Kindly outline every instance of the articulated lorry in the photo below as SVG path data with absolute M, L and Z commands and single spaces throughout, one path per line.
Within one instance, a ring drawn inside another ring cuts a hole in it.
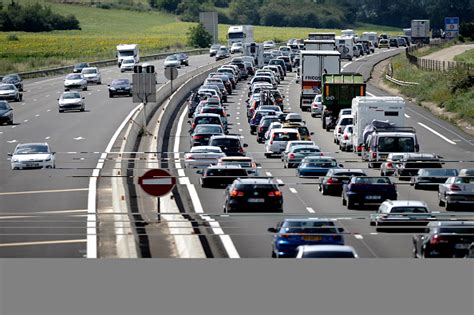
M 335 44 L 335 40 L 304 40 L 304 49 L 307 50 L 335 50 L 336 45 Z
M 261 69 L 264 65 L 264 57 L 263 55 L 264 51 L 264 47 L 262 43 L 258 43 L 252 42 L 253 43 L 244 44 L 243 49 L 243 55 L 246 56 L 251 56 L 254 58 L 256 67 Z
M 429 44 L 430 42 L 430 20 L 412 20 L 411 23 L 411 40 L 413 44 L 422 43 Z
M 248 44 L 254 42 L 253 30 L 253 26 L 251 25 L 240 25 L 236 26 L 230 26 L 228 30 L 227 38 L 228 40 L 228 47 L 231 47 L 233 43 L 240 42 L 244 45 L 244 44 Z
M 308 39 L 311 40 L 335 40 L 336 34 L 331 32 L 317 32 L 313 33 L 309 33 L 308 35 Z
M 320 93 L 321 87 L 321 81 L 324 74 L 339 74 L 341 69 L 340 60 L 340 53 L 337 51 L 305 51 L 300 52 L 301 57 L 300 66 L 300 83 L 301 87 L 300 100 L 300 108 L 303 110 L 310 110 L 312 102 L 315 96 Z
M 342 73 L 340 74 L 325 74 L 322 78 L 322 98 L 323 110 L 321 116 L 323 128 L 328 131 L 335 127 L 335 123 L 341 109 L 351 108 L 353 98 L 359 96 L 366 96 L 366 85 L 363 76 L 357 73 Z

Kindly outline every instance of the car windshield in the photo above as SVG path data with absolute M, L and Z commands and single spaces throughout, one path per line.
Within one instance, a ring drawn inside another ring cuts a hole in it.
M 83 73 L 86 74 L 93 74 L 97 73 L 97 69 L 83 69 Z
M 175 55 L 170 55 L 172 56 L 168 56 L 166 59 L 166 60 L 170 60 L 174 61 L 177 60 L 177 56 Z
M 322 160 L 320 161 L 315 160 L 311 160 L 302 164 L 303 167 L 307 167 L 324 168 L 329 168 L 337 166 L 337 162 L 335 161 Z
M 330 234 L 338 233 L 335 227 L 333 222 L 329 222 L 307 221 L 286 221 L 282 226 L 280 233 L 298 233 L 311 234 L 332 233 Z
M 125 64 L 133 64 L 135 61 L 132 59 L 124 59 L 122 63 Z
M 453 169 L 444 169 L 441 168 L 437 169 L 428 169 L 424 170 L 422 175 L 425 176 L 456 176 L 457 174 L 457 170 Z
M 216 125 L 217 126 L 197 126 L 195 132 L 196 133 L 223 133 L 223 131 L 221 127 Z
M 79 93 L 64 93 L 62 96 L 63 99 L 76 99 L 81 97 Z
M 299 127 L 297 128 L 301 136 L 309 136 L 310 134 L 309 129 L 308 131 L 307 127 Z
M 302 256 L 304 258 L 355 258 L 355 257 L 353 253 L 348 251 L 311 251 L 307 252 L 304 252 Z
M 15 153 L 16 154 L 35 154 L 48 153 L 48 147 L 44 145 L 23 145 L 19 147 L 18 147 Z
M 240 141 L 237 139 L 227 139 L 223 138 L 225 139 L 213 139 L 212 141 L 212 145 L 216 146 L 235 147 L 240 147 Z
M 119 80 L 114 80 L 112 83 L 112 85 L 129 85 L 129 80 L 127 79 L 117 79 Z
M 428 209 L 424 207 L 406 206 L 402 207 L 395 207 L 391 209 L 390 213 L 428 213 Z
M 78 80 L 82 79 L 81 75 L 79 74 L 71 74 L 67 76 L 66 79 L 71 80 Z
M 5 110 L 10 109 L 6 102 L 0 102 L 0 110 Z
M 414 152 L 415 146 L 413 137 L 396 137 L 388 136 L 386 137 L 380 137 L 378 143 L 378 152 Z
M 6 85 L 0 85 L 0 90 L 13 90 L 14 88 L 14 86 L 9 84 L 4 84 Z
M 80 64 L 76 64 L 75 67 L 76 68 L 83 68 L 88 66 L 88 64 L 86 63 L 78 63 Z

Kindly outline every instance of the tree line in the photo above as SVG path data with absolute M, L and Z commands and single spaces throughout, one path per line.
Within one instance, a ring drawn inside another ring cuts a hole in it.
M 388 1 L 380 0 L 296 0 L 292 1 L 284 0 L 208 0 L 204 1 L 192 0 L 149 0 L 150 7 L 181 15 L 182 20 L 195 22 L 199 20 L 199 11 L 218 11 L 220 23 L 247 24 L 273 26 L 284 26 L 329 28 L 348 27 L 358 23 L 367 23 L 404 28 L 410 27 L 410 20 L 415 19 L 430 19 L 433 28 L 444 28 L 444 17 L 459 17 L 463 23 L 474 21 L 474 0 L 466 0 L 447 1 L 443 0 L 392 0 Z
M 63 16 L 52 11 L 50 7 L 36 3 L 29 5 L 21 5 L 19 2 L 13 2 L 5 6 L 0 1 L 0 31 L 14 31 L 37 32 L 42 32 L 56 30 L 67 30 L 80 29 L 80 24 L 76 17 L 72 15 Z

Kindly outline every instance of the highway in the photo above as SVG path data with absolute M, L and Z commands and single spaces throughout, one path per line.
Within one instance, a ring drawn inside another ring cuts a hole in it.
M 84 257 L 86 253 L 86 232 L 89 178 L 112 136 L 125 118 L 136 105 L 129 97 L 109 98 L 107 86 L 114 78 L 131 78 L 131 73 L 121 73 L 117 66 L 101 68 L 102 78 L 102 85 L 89 85 L 88 91 L 80 92 L 85 96 L 86 112 L 74 112 L 58 113 L 57 99 L 63 91 L 63 80 L 65 75 L 28 80 L 24 81 L 23 103 L 10 102 L 14 110 L 14 126 L 0 126 L 0 258 L 16 257 L 45 258 L 59 257 L 63 258 Z M 56 155 L 56 169 L 41 170 L 11 170 L 7 154 L 13 151 L 17 143 L 48 142 Z M 207 55 L 189 56 L 190 67 L 181 67 L 179 72 L 184 73 L 215 61 Z M 163 59 L 149 63 L 155 64 L 159 86 L 166 81 L 163 74 Z
M 301 179 L 297 177 L 295 169 L 284 169 L 283 164 L 279 158 L 268 159 L 263 156 L 264 146 L 256 142 L 256 136 L 250 134 L 246 114 L 247 82 L 240 82 L 237 89 L 229 99 L 226 110 L 230 115 L 229 120 L 231 128 L 230 133 L 239 133 L 244 143 L 248 143 L 247 155 L 255 158 L 257 163 L 262 163 L 261 176 L 272 176 L 283 181 L 284 214 L 223 214 L 224 189 L 200 188 L 199 176 L 193 169 L 185 169 L 185 173 L 180 176 L 180 185 L 186 185 L 193 201 L 188 208 L 203 208 L 203 213 L 216 220 L 226 237 L 214 234 L 215 228 L 208 228 L 206 235 L 210 238 L 220 238 L 229 257 L 242 258 L 270 257 L 272 236 L 266 229 L 273 226 L 280 220 L 289 217 L 329 217 L 338 221 L 347 234 L 345 238 L 347 244 L 353 246 L 362 258 L 397 258 L 412 257 L 412 233 L 378 233 L 369 224 L 368 216 L 377 208 L 365 208 L 357 210 L 348 210 L 342 205 L 340 197 L 321 195 L 317 188 L 318 179 Z M 465 134 L 457 128 L 433 115 L 426 110 L 412 103 L 408 103 L 406 113 L 407 125 L 416 128 L 421 147 L 419 152 L 436 153 L 448 161 L 444 167 L 449 168 L 461 168 L 474 167 L 474 163 L 461 163 L 457 161 L 474 160 L 474 138 Z M 333 134 L 322 129 L 320 118 L 312 118 L 309 112 L 302 112 L 303 117 L 309 129 L 315 133 L 313 139 L 325 154 L 335 157 L 345 167 L 365 169 L 369 176 L 379 175 L 378 171 L 367 168 L 367 163 L 363 163 L 354 153 L 340 152 L 333 142 Z M 445 212 L 438 204 L 436 191 L 415 190 L 406 182 L 397 182 L 398 200 L 424 200 L 432 211 Z M 343 72 L 360 72 L 367 80 L 375 63 L 395 53 L 395 49 L 384 51 L 376 50 L 376 54 L 367 56 L 351 62 L 342 62 Z M 286 109 L 296 112 L 301 112 L 299 108 L 299 85 L 295 83 L 294 71 L 283 80 L 278 88 L 286 95 Z M 186 110 L 177 115 L 181 119 L 175 124 L 172 139 L 181 154 L 189 150 L 189 139 Z M 368 96 L 386 96 L 389 95 L 373 86 L 368 82 Z M 194 215 L 195 220 L 201 222 L 201 216 Z M 176 136 L 177 124 L 181 132 Z M 197 198 L 192 198 L 195 193 Z

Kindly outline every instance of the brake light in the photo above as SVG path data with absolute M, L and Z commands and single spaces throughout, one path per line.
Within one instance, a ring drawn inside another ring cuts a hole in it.
M 196 159 L 192 156 L 188 156 L 187 159 L 188 160 L 194 160 Z
M 360 146 L 357 146 L 357 152 L 361 152 L 363 150 L 363 146 L 362 145 L 358 145 Z
M 338 129 L 338 133 L 342 133 L 342 128 L 340 126 Z
M 287 156 L 290 158 L 295 158 L 295 154 L 293 153 L 291 153 Z
M 191 128 L 194 129 L 196 125 L 196 123 L 193 123 Z
M 282 196 L 282 192 L 280 191 L 270 191 L 272 192 L 268 192 L 268 196 L 271 197 L 280 197 Z
M 346 133 L 344 136 L 344 140 L 348 140 L 348 135 Z
M 273 140 L 271 140 L 270 143 L 271 146 L 273 144 Z
M 438 235 L 434 235 L 430 240 L 430 244 L 434 245 L 435 244 L 445 244 L 449 242 L 449 240 L 445 237 Z
M 386 166 L 388 168 L 393 168 L 393 164 L 390 162 L 388 162 Z
M 233 190 L 230 192 L 230 196 L 233 197 L 242 197 L 244 196 L 244 192 L 243 191 Z
M 449 186 L 450 190 L 455 191 L 460 191 L 462 190 L 460 186 L 453 184 L 452 184 Z
M 376 152 L 372 152 L 372 158 L 375 158 L 373 159 L 377 158 L 377 153 Z
M 261 132 L 259 133 L 263 132 L 263 128 L 261 125 L 258 130 L 258 132 Z
M 330 178 L 325 182 L 328 184 L 333 184 L 334 182 L 332 178 Z
M 192 137 L 194 138 L 192 139 L 196 140 L 204 138 L 204 136 L 196 135 Z

